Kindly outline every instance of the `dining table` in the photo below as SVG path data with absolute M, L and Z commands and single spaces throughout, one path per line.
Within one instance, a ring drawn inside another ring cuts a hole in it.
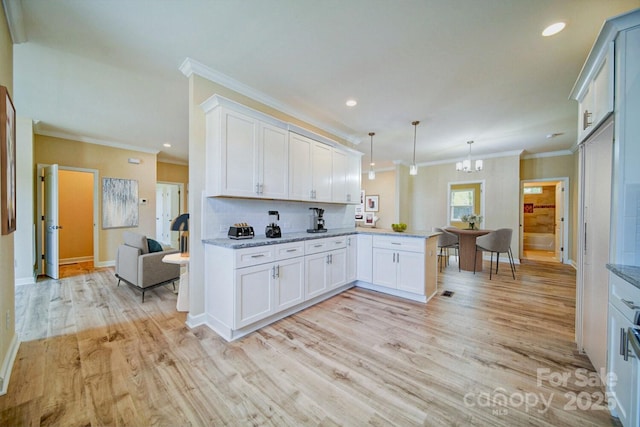
M 480 236 L 488 234 L 494 230 L 486 229 L 462 229 L 455 227 L 447 227 L 445 230 L 459 236 L 459 254 L 460 269 L 467 271 L 474 271 L 474 263 L 475 265 L 475 271 L 482 271 L 483 269 L 482 263 L 483 251 L 476 251 L 476 238 Z

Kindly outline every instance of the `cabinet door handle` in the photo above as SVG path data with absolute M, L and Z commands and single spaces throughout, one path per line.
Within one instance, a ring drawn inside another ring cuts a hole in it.
M 251 258 L 258 258 L 266 256 L 263 254 L 257 254 L 255 255 L 251 255 Z
M 398 264 L 400 262 L 400 258 L 399 255 L 401 254 L 397 253 L 397 258 L 396 256 L 397 262 Z
M 628 361 L 629 354 L 628 349 L 628 339 L 627 332 L 623 329 L 625 328 L 621 328 L 622 343 L 621 341 L 623 352 L 623 357 L 624 361 Z
M 287 249 L 286 252 L 294 252 L 298 250 L 295 248 L 290 248 L 292 249 Z
M 279 278 L 280 271 L 278 270 L 280 270 L 280 266 L 278 265 L 274 267 L 275 275 L 276 278 Z
M 397 262 L 396 261 L 396 255 L 397 254 L 393 253 L 393 263 Z
M 326 258 L 326 264 L 330 264 L 330 255 L 327 255 Z
M 272 280 L 273 278 L 274 280 L 276 276 L 275 273 L 276 275 L 275 270 L 275 266 L 272 266 L 271 273 Z
M 318 244 L 314 245 L 315 248 L 319 248 L 323 246 L 323 244 Z
M 351 194 L 347 194 L 346 197 L 346 199 L 349 203 L 351 200 Z
M 402 243 L 396 242 L 391 242 L 392 245 L 402 245 Z
M 583 130 L 585 130 L 593 124 L 591 120 L 592 116 L 592 112 L 590 112 L 587 110 L 585 110 L 583 114 Z
M 624 346 L 625 331 L 624 328 L 620 328 L 620 335 L 619 350 L 619 354 L 624 357 L 625 352 L 624 351 L 625 344 Z
M 256 189 L 255 190 L 256 194 L 260 194 L 260 184 L 258 183 L 255 184 Z
M 635 301 L 624 300 L 626 299 L 621 299 L 621 303 L 622 302 L 628 307 L 633 310 L 635 310 L 640 309 L 640 306 L 635 305 L 634 302 Z

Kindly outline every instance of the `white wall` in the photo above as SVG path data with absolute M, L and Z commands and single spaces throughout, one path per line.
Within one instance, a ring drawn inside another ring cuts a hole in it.
M 34 267 L 35 263 L 34 194 L 33 148 L 34 144 L 32 120 L 18 116 L 16 122 L 16 134 L 17 142 L 16 151 L 17 199 L 17 217 L 14 248 L 15 264 L 15 281 L 16 285 L 35 283 L 35 276 Z

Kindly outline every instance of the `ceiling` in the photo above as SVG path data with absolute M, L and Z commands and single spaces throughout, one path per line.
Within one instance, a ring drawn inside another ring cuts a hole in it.
M 474 140 L 473 155 L 480 157 L 521 150 L 531 154 L 570 150 L 577 139 L 577 103 L 567 98 L 605 18 L 640 7 L 640 0 L 246 0 L 242 1 L 220 0 L 2 0 L 8 6 L 13 38 L 23 42 L 14 46 L 14 102 L 19 115 L 34 119 L 37 133 L 160 152 L 157 159 L 182 163 L 188 161 L 188 80 L 178 69 L 188 57 L 250 88 L 345 139 L 361 143 L 355 148 L 364 153 L 363 164 L 369 166 L 369 132 L 373 132 L 376 168 L 390 167 L 393 161 L 412 163 L 414 120 L 421 121 L 417 129 L 416 158 L 417 164 L 461 159 L 468 153 L 467 140 Z M 547 25 L 560 20 L 568 22 L 565 31 L 546 39 L 539 34 Z M 358 105 L 351 108 L 344 105 L 348 98 L 357 99 Z

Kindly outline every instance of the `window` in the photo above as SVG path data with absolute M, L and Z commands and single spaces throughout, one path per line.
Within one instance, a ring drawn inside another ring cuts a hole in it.
M 543 192 L 543 191 L 542 187 L 525 187 L 523 190 L 523 194 L 542 194 Z
M 474 199 L 475 195 L 475 191 L 472 189 L 464 189 L 460 190 L 451 190 L 451 221 L 461 221 L 461 217 L 464 215 L 468 215 L 473 213 Z

